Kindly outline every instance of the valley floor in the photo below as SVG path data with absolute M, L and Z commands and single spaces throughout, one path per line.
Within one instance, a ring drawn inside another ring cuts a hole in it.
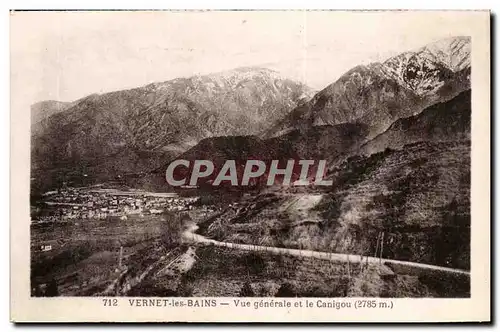
M 166 246 L 161 237 L 161 227 L 151 227 L 159 224 L 162 220 L 149 220 L 139 224 L 129 223 L 128 227 L 134 227 L 134 233 L 129 229 L 123 230 L 124 224 L 108 224 L 107 231 L 121 233 L 115 239 L 123 237 L 118 244 L 106 247 L 95 234 L 89 236 L 95 240 L 89 248 L 89 238 L 80 237 L 80 243 L 67 244 L 57 252 L 46 254 L 44 259 L 32 262 L 32 272 L 33 296 L 228 296 L 355 297 L 470 297 L 468 273 L 451 272 L 446 269 L 426 269 L 419 266 L 405 269 L 387 260 L 363 259 L 356 255 L 343 255 L 277 248 L 272 248 L 220 242 L 206 238 L 196 233 L 197 225 L 190 221 L 183 225 L 182 242 Z M 141 227 L 153 232 L 141 237 Z M 48 232 L 56 233 L 62 231 L 56 226 Z M 54 283 L 57 294 L 48 294 L 47 290 L 54 290 Z M 109 237 L 102 236 L 103 241 L 109 244 Z M 120 246 L 123 252 L 120 260 Z

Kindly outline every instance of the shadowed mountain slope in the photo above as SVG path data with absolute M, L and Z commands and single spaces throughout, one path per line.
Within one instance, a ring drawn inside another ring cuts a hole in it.
M 417 114 L 430 105 L 451 99 L 459 93 L 470 88 L 470 37 L 453 37 L 433 43 L 414 51 L 406 52 L 391 58 L 382 63 L 374 63 L 364 66 L 358 66 L 348 71 L 335 82 L 316 94 L 308 103 L 301 105 L 276 123 L 272 128 L 264 133 L 265 137 L 281 135 L 287 131 L 308 126 L 356 122 L 369 125 L 371 138 L 383 132 L 397 119 Z
M 449 101 L 432 105 L 417 115 L 400 119 L 395 122 L 383 133 L 368 142 L 361 147 L 361 152 L 365 154 L 370 154 L 381 151 L 387 148 L 400 149 L 407 144 L 422 141 L 449 141 L 465 139 L 470 139 L 471 111 L 471 91 L 467 90 Z
M 249 135 L 258 133 L 270 123 L 283 116 L 309 96 L 310 90 L 302 84 L 283 78 L 275 71 L 259 68 L 240 68 L 235 70 L 210 75 L 176 79 L 139 88 L 89 96 L 44 119 L 42 129 L 32 131 L 32 157 L 34 177 L 39 178 L 41 173 L 48 175 L 57 173 L 59 183 L 62 175 L 68 177 L 86 174 L 94 178 L 110 178 L 128 173 L 146 172 L 163 164 L 174 156 L 188 149 L 204 138 L 225 135 Z

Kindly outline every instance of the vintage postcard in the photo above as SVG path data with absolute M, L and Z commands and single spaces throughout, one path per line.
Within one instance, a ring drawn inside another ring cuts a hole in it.
M 490 11 L 66 11 L 36 12 L 11 11 L 11 321 L 20 322 L 483 322 L 490 321 Z

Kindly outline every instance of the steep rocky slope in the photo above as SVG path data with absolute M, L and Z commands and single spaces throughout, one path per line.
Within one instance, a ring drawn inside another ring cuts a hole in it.
M 470 37 L 460 37 L 443 39 L 430 44 L 414 52 L 407 52 L 391 58 L 384 62 L 381 68 L 389 76 L 393 77 L 402 85 L 412 90 L 420 96 L 425 96 L 432 95 L 440 91 L 448 82 L 452 78 L 454 73 L 458 73 L 464 70 L 470 69 L 471 61 L 470 55 L 471 49 L 471 44 Z
M 465 139 L 470 139 L 471 109 L 471 91 L 468 90 L 461 93 L 454 98 L 446 102 L 436 104 L 429 107 L 417 115 L 400 119 L 395 122 L 383 133 L 363 145 L 360 149 L 363 154 L 370 154 L 382 151 L 387 148 L 400 149 L 407 144 L 422 141 L 432 142 L 437 141 L 449 141 Z
M 63 111 L 71 105 L 71 103 L 52 100 L 45 101 L 39 102 L 31 106 L 31 123 L 36 124 L 46 119 L 52 115 Z
M 406 52 L 391 58 L 382 63 L 375 63 L 365 66 L 358 66 L 350 70 L 336 81 L 315 95 L 311 101 L 299 107 L 279 121 L 262 135 L 267 137 L 282 134 L 290 130 L 306 126 L 355 122 L 363 123 L 370 127 L 370 137 L 374 137 L 387 129 L 397 119 L 417 114 L 425 108 L 435 103 L 449 100 L 459 93 L 470 88 L 470 37 L 453 37 L 436 42 L 414 51 Z
M 425 262 L 443 266 L 451 266 L 465 269 L 469 269 L 470 221 L 470 140 L 457 140 L 445 142 L 420 142 L 407 145 L 401 150 L 386 150 L 368 157 L 354 157 L 349 159 L 332 173 L 335 191 L 330 195 L 331 203 L 322 206 L 325 210 L 325 216 L 336 217 L 333 226 L 336 230 L 335 236 L 338 240 L 342 239 L 349 248 L 349 242 L 356 243 L 359 249 L 374 250 L 376 246 L 376 233 L 380 231 L 385 232 L 385 253 L 386 257 Z
M 259 68 L 241 68 L 236 70 L 204 76 L 177 79 L 134 89 L 89 96 L 78 101 L 69 107 L 46 118 L 41 129 L 32 131 L 32 157 L 34 177 L 42 181 L 40 174 L 56 174 L 59 179 L 63 174 L 76 176 L 86 174 L 91 177 L 110 178 L 131 172 L 136 173 L 153 169 L 207 137 L 229 135 L 247 135 L 259 133 L 268 124 L 283 116 L 309 96 L 310 90 L 302 84 L 283 78 L 275 71 Z
M 330 161 L 347 155 L 356 150 L 360 143 L 364 141 L 367 133 L 367 126 L 356 124 L 340 124 L 336 125 L 315 126 L 303 131 L 299 130 L 294 130 L 282 136 L 266 139 L 262 139 L 256 136 L 231 136 L 207 138 L 202 140 L 197 145 L 175 158 L 191 161 L 191 167 L 187 169 L 179 167 L 179 173 L 173 174 L 176 179 L 190 177 L 194 160 L 210 160 L 215 164 L 215 170 L 213 176 L 200 179 L 199 183 L 201 184 L 213 181 L 218 171 L 227 160 L 235 160 L 240 180 L 247 160 L 262 160 L 269 166 L 272 160 L 280 160 L 280 167 L 286 167 L 286 161 L 292 159 L 297 161 L 303 159 L 316 160 L 324 159 Z M 143 186 L 147 186 L 151 189 L 162 190 L 168 190 L 167 184 L 165 180 L 165 172 L 171 160 L 150 174 L 146 174 L 139 184 Z M 300 175 L 300 167 L 296 161 L 293 180 Z M 266 180 L 266 172 L 260 180 Z M 314 173 L 316 164 L 311 169 L 311 173 Z
M 470 140 L 449 142 L 421 142 L 408 145 L 401 151 L 388 149 L 369 157 L 359 156 L 349 158 L 330 172 L 329 178 L 333 180 L 333 185 L 330 189 L 299 188 L 296 193 L 280 190 L 266 192 L 243 201 L 238 206 L 228 208 L 219 216 L 200 228 L 204 235 L 223 241 L 258 244 L 375 256 L 382 252 L 382 257 L 466 269 L 470 266 Z

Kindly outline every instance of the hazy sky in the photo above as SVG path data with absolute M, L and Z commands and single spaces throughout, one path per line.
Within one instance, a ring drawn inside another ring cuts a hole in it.
M 216 72 L 243 66 L 262 66 L 280 71 L 283 75 L 303 82 L 316 89 L 324 88 L 353 66 L 383 60 L 400 52 L 417 48 L 435 40 L 454 35 L 468 35 L 471 15 L 427 13 L 424 19 L 419 15 L 396 12 L 390 17 L 379 12 L 348 14 L 341 12 L 313 12 L 290 11 L 284 12 L 152 12 L 139 13 L 119 12 L 14 13 L 11 17 L 11 76 L 14 83 L 22 83 L 26 98 L 32 102 L 49 99 L 71 101 L 92 93 L 100 93 L 134 87 L 179 77 Z

